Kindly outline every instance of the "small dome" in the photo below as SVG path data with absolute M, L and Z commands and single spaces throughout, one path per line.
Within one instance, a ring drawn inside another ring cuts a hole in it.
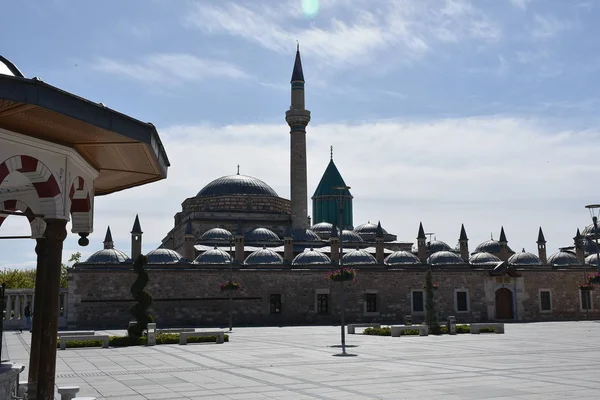
M 451 251 L 443 250 L 430 255 L 427 260 L 427 264 L 432 265 L 462 265 L 466 262 L 457 254 Z
M 428 250 L 430 255 L 441 251 L 452 251 L 452 248 L 446 243 L 442 241 L 434 240 L 428 243 Z
M 534 265 L 542 265 L 541 260 L 535 255 L 531 253 L 527 252 L 523 248 L 522 252 L 513 254 L 508 260 L 508 263 L 511 265 L 521 266 Z
M 384 261 L 386 265 L 418 265 L 422 264 L 418 257 L 409 252 L 405 251 L 396 251 L 389 255 Z
M 245 265 L 258 265 L 279 264 L 283 264 L 283 258 L 279 254 L 272 250 L 263 247 L 263 249 L 256 250 L 247 257 L 244 262 Z
M 597 246 L 595 242 L 595 239 L 591 239 L 586 237 L 584 241 L 584 253 L 589 254 L 595 254 L 597 251 Z
M 368 222 L 369 223 L 362 224 L 358 226 L 352 230 L 356 233 L 361 234 L 376 234 L 378 225 Z M 388 234 L 386 230 L 382 228 L 384 234 Z
M 333 227 L 334 226 L 330 223 L 326 222 L 321 222 L 312 226 L 311 229 L 314 232 L 320 235 L 322 233 L 326 234 L 330 234 Z
M 373 264 L 377 264 L 377 260 L 371 254 L 364 250 L 360 249 L 356 249 L 343 255 L 342 261 L 343 265 L 358 265 Z
M 560 251 L 551 255 L 547 260 L 548 265 L 557 266 L 573 266 L 580 265 L 579 261 L 578 261 L 576 256 L 572 253 L 567 251 Z
M 343 243 L 353 243 L 362 242 L 364 241 L 361 236 L 360 236 L 356 233 L 354 231 L 348 230 L 343 230 L 342 232 L 341 239 Z
M 181 262 L 183 258 L 180 254 L 175 251 L 170 249 L 158 248 L 147 253 L 146 255 L 148 264 L 173 264 Z
M 325 254 L 321 252 L 315 250 L 311 248 L 310 250 L 302 252 L 295 257 L 292 262 L 292 265 L 331 265 L 331 259 Z
M 5 75 L 19 77 L 24 78 L 24 76 L 18 68 L 11 61 L 7 59 L 2 56 L 0 56 L 0 75 Z
M 215 246 L 214 248 L 206 251 L 199 255 L 194 261 L 195 264 L 228 264 L 232 262 L 231 256 L 225 251 L 219 249 Z
M 197 197 L 208 197 L 226 195 L 261 195 L 274 197 L 278 197 L 277 193 L 267 184 L 259 179 L 249 176 L 237 174 L 222 177 L 215 180 L 206 185 L 203 189 L 198 192 Z
M 588 236 L 594 236 L 597 234 L 599 234 L 600 236 L 600 222 L 598 225 L 598 229 L 596 230 L 595 231 L 594 226 L 595 225 L 591 224 L 587 226 L 582 230 L 581 235 L 585 237 Z
M 111 264 L 132 263 L 132 260 L 123 252 L 113 248 L 109 249 L 104 249 L 96 252 L 91 255 L 85 262 L 87 264 Z
M 486 252 L 494 254 L 496 254 L 500 253 L 500 243 L 496 240 L 491 239 L 483 242 L 478 245 L 473 253 Z M 509 253 L 513 253 L 512 249 L 508 246 L 507 245 L 507 249 Z
M 585 258 L 585 264 L 588 265 L 596 266 L 598 265 L 597 258 L 597 254 L 591 254 Z M 579 266 L 579 263 L 578 264 Z
M 213 228 L 208 230 L 201 235 L 199 239 L 200 241 L 209 242 L 229 242 L 234 239 L 234 238 L 231 232 L 225 229 L 221 228 Z
M 255 243 L 280 242 L 280 237 L 272 231 L 266 228 L 257 228 L 245 234 L 245 241 L 250 243 L 254 242 Z
M 318 234 L 309 229 L 299 229 L 292 231 L 292 237 L 294 241 L 303 242 L 318 242 L 322 241 Z
M 480 252 L 472 255 L 469 259 L 469 264 L 478 266 L 483 265 L 493 265 L 502 261 L 496 256 L 490 253 L 486 252 Z

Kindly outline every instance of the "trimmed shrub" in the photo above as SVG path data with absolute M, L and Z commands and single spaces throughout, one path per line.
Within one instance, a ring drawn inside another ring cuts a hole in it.
M 67 341 L 66 342 L 66 347 L 69 348 L 77 348 L 96 347 L 100 347 L 105 343 L 101 340 L 69 340 Z M 60 342 L 57 343 L 57 348 L 60 348 Z
M 136 320 L 136 324 L 130 325 L 128 328 L 128 335 L 135 338 L 139 338 L 144 334 L 147 329 L 149 322 L 155 319 L 146 311 L 152 303 L 152 297 L 148 292 L 143 291 L 149 280 L 149 276 L 144 267 L 147 263 L 147 259 L 143 254 L 137 257 L 134 263 L 134 271 L 138 274 L 137 278 L 132 285 L 130 292 L 137 303 L 132 306 L 130 310 Z
M 480 333 L 496 333 L 496 329 L 497 328 L 489 326 L 491 327 L 484 327 L 480 328 Z
M 369 328 L 364 329 L 363 334 L 368 335 L 389 336 L 391 336 L 391 328 L 389 327 L 376 328 L 372 327 L 367 327 Z
M 145 336 L 138 338 L 127 336 L 111 336 L 109 339 L 109 346 L 114 347 L 143 346 L 147 344 L 147 337 Z M 103 340 L 69 340 L 65 343 L 67 348 L 99 347 L 103 345 Z M 180 333 L 162 333 L 156 335 L 156 344 L 179 344 L 180 337 Z M 188 338 L 188 343 L 197 343 L 216 342 L 216 336 L 210 336 L 206 337 L 202 336 L 193 336 Z M 229 335 L 225 334 L 224 339 L 225 342 L 229 342 Z M 57 343 L 57 348 L 60 348 L 60 343 Z

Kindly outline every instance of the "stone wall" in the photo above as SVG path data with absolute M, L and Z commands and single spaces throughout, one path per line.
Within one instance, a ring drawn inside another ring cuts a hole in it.
M 585 319 L 587 313 L 581 309 L 578 286 L 583 273 L 580 269 L 521 271 L 522 277 L 490 276 L 489 271 L 450 267 L 434 269 L 433 278 L 440 286 L 435 294 L 441 319 L 449 315 L 455 315 L 458 322 L 495 320 L 495 293 L 500 288 L 506 288 L 516 295 L 515 319 L 521 321 L 572 320 Z M 243 290 L 234 294 L 234 324 L 242 325 L 339 324 L 339 304 L 340 284 L 327 281 L 325 277 L 327 269 L 270 269 L 252 270 L 244 268 L 233 270 L 233 278 L 244 286 Z M 190 326 L 226 326 L 228 322 L 228 297 L 220 291 L 219 283 L 229 279 L 229 269 L 225 267 L 202 269 L 181 265 L 161 268 L 148 267 L 150 281 L 147 289 L 155 299 L 151 309 L 161 327 Z M 74 328 L 125 327 L 131 318 L 128 309 L 134 303 L 128 290 L 135 279 L 133 271 L 121 268 L 86 267 L 69 270 L 69 325 Z M 411 291 L 422 291 L 426 269 L 396 270 L 379 267 L 359 268 L 359 280 L 346 286 L 346 322 L 377 321 L 388 323 L 402 323 L 405 315 L 411 314 L 414 322 L 423 321 L 423 312 L 411 312 Z M 551 290 L 552 296 L 552 312 L 540 312 L 539 289 Z M 469 312 L 456 312 L 456 290 L 467 290 L 469 299 Z M 316 311 L 316 292 L 329 293 L 329 313 L 319 315 Z M 269 299 L 272 294 L 281 294 L 282 310 L 280 314 L 271 314 Z M 377 312 L 366 313 L 365 293 L 376 293 Z M 593 291 L 593 309 L 590 313 L 590 318 L 599 318 L 600 299 Z

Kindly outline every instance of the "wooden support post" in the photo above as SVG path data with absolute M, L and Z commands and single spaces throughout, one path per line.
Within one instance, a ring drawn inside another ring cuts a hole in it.
M 46 270 L 44 283 L 45 287 L 43 302 L 41 306 L 43 314 L 41 324 L 42 332 L 40 340 L 37 391 L 35 400 L 50 400 L 54 399 L 58 322 L 60 283 L 63 243 L 66 237 L 66 220 L 58 219 L 46 219 L 47 224 L 45 234 L 46 242 L 46 256 L 44 266 Z
M 40 346 L 42 331 L 42 317 L 43 313 L 42 302 L 45 297 L 44 292 L 46 285 L 42 284 L 45 280 L 44 274 L 47 269 L 45 268 L 46 244 L 46 239 L 43 237 L 36 239 L 35 251 L 37 256 L 36 275 L 36 282 L 34 294 L 33 311 L 32 337 L 31 341 L 27 391 L 28 395 L 28 399 L 36 399 L 39 359 Z

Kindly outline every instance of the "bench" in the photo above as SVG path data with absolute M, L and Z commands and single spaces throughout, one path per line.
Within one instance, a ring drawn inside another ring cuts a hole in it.
M 472 323 L 474 324 L 470 324 L 470 330 L 472 334 L 479 334 L 481 329 L 482 328 L 486 327 L 495 328 L 495 333 L 500 334 L 504 334 L 504 323 Z
M 95 335 L 95 331 L 66 331 L 64 332 L 58 332 L 58 337 L 65 336 L 91 336 Z
M 103 340 L 103 348 L 109 348 L 109 335 L 72 335 L 70 336 L 61 336 L 59 340 L 60 340 L 60 349 L 62 350 L 66 349 L 66 341 L 76 341 L 99 340 Z
M 391 326 L 391 336 L 394 337 L 399 337 L 401 334 L 401 332 L 412 330 L 419 330 L 419 336 L 428 336 L 428 334 L 429 330 L 427 325 L 397 325 L 395 326 Z
M 193 332 L 196 330 L 193 328 L 166 328 L 162 329 L 157 329 L 156 332 L 157 334 L 168 333 L 174 333 L 189 332 Z
M 348 324 L 347 326 L 347 330 L 348 334 L 355 334 L 355 328 L 360 327 L 362 327 L 381 328 L 381 324 L 377 323 L 359 323 L 355 324 Z
M 186 345 L 188 337 L 205 337 L 216 336 L 217 341 L 215 342 L 218 344 L 224 343 L 224 331 L 205 331 L 201 332 L 180 332 L 180 345 Z

